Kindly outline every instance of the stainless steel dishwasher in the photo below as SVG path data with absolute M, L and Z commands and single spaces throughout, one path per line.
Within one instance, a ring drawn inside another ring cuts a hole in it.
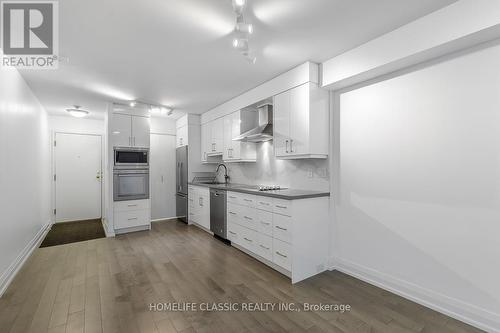
M 227 206 L 226 201 L 226 191 L 218 189 L 210 189 L 210 229 L 218 239 L 227 240 L 227 223 L 226 210 Z

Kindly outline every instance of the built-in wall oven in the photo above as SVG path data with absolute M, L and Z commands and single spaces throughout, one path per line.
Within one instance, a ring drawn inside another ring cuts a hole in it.
M 149 169 L 115 169 L 113 176 L 113 197 L 114 201 L 138 200 L 145 199 L 149 199 Z
M 149 168 L 149 148 L 144 148 L 114 147 L 114 169 L 142 169 Z

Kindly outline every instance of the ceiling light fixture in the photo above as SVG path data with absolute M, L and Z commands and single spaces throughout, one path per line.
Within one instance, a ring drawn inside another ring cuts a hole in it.
M 246 5 L 246 0 L 232 0 L 232 2 L 233 8 L 237 15 L 241 15 Z
M 233 47 L 238 50 L 246 52 L 248 51 L 248 40 L 246 39 L 240 38 L 236 38 L 234 39 L 233 40 Z
M 249 63 L 254 64 L 256 63 L 256 56 L 250 55 L 249 40 L 249 36 L 253 34 L 254 28 L 252 24 L 245 21 L 244 17 L 243 12 L 247 4 L 247 0 L 232 0 L 233 9 L 236 14 L 236 24 L 234 30 L 235 35 L 232 44 L 234 48 L 240 52 L 246 59 Z
M 136 101 L 132 101 L 129 103 L 130 107 L 134 107 L 138 104 L 137 103 Z
M 83 110 L 82 111 L 81 106 L 75 105 L 74 104 L 74 108 L 70 108 L 66 109 L 66 111 L 75 117 L 80 118 L 86 117 L 89 113 L 89 111 Z

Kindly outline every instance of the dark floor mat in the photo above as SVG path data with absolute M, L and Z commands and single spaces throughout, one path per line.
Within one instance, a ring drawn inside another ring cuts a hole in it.
M 101 238 L 105 238 L 105 233 L 100 219 L 96 220 L 90 220 L 60 223 L 54 224 L 42 243 L 39 247 L 47 247 L 71 243 L 89 240 Z

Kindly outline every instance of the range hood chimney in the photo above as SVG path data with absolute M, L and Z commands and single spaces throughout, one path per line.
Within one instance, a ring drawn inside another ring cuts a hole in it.
M 252 142 L 256 143 L 261 142 L 269 141 L 273 139 L 273 127 L 272 123 L 273 117 L 273 106 L 270 104 L 265 104 L 258 107 L 258 127 L 252 129 L 248 131 L 233 139 L 233 141 Z

